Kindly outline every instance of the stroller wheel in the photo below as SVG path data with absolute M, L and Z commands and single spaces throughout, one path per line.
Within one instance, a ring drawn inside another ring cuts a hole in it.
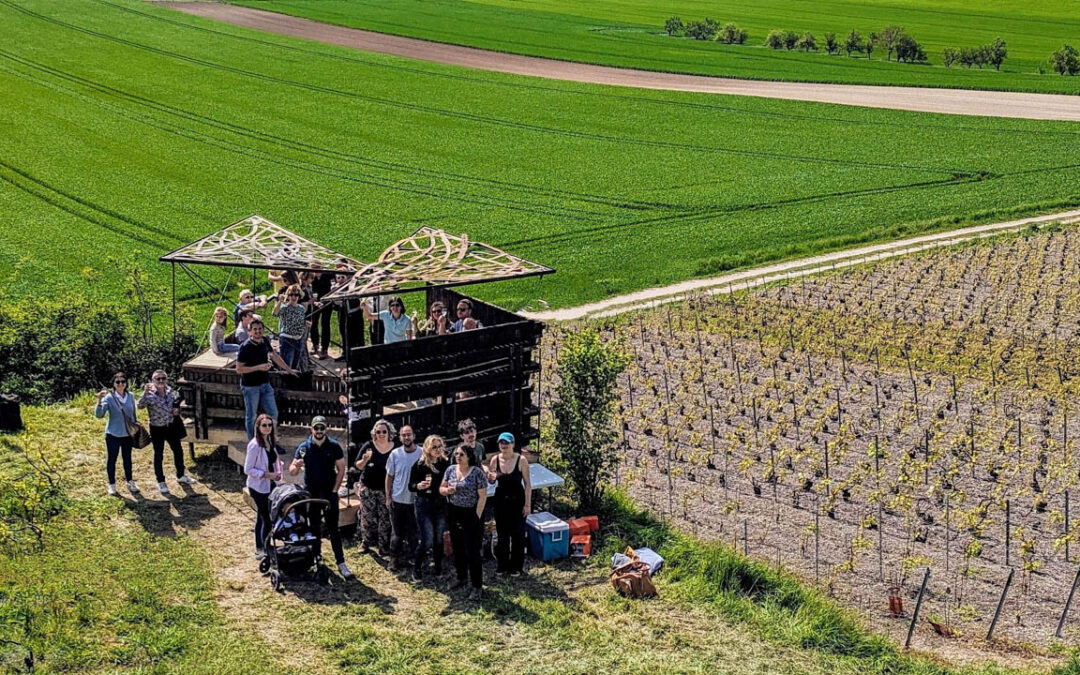
M 271 567 L 271 562 L 266 556 L 259 562 L 259 570 L 261 574 L 267 574 Z
M 276 569 L 270 573 L 270 582 L 273 589 L 279 593 L 282 589 L 282 583 L 280 574 Z

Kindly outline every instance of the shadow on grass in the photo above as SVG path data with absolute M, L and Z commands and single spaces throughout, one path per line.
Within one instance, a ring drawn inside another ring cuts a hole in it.
M 141 497 L 133 502 L 125 500 L 125 505 L 148 533 L 161 537 L 174 537 L 178 534 L 177 525 L 189 530 L 198 528 L 221 513 L 220 509 L 211 503 L 207 495 L 190 491 L 182 497 L 171 495 L 166 499 L 148 499 Z

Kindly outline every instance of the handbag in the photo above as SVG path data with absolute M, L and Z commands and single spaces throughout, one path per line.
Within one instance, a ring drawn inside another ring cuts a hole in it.
M 151 440 L 149 433 L 143 425 L 135 419 L 129 417 L 118 397 L 117 397 L 120 408 L 124 416 L 127 431 L 132 440 L 134 448 L 141 449 L 150 444 Z
M 180 415 L 174 415 L 171 420 L 168 427 L 168 432 L 171 438 L 181 440 L 187 437 L 186 427 Z

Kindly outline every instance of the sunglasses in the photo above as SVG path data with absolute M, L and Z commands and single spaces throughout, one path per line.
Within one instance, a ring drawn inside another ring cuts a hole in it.
M 118 379 L 113 381 L 113 384 L 126 384 L 128 380 L 124 379 Z
M 260 428 L 270 428 L 274 427 L 272 423 L 263 423 L 259 424 Z
M 165 381 L 168 379 L 165 377 L 154 377 L 153 380 L 156 381 Z
M 397 307 L 398 308 L 403 308 L 403 305 L 401 304 L 396 303 L 392 303 L 388 306 L 391 308 Z
M 385 434 L 389 432 L 385 429 L 378 429 L 373 433 L 380 434 Z
M 459 307 L 455 310 L 459 313 L 470 311 L 470 308 L 464 307 Z
M 328 428 L 324 425 L 316 425 L 311 428 L 315 431 L 324 431 Z
M 291 294 L 287 294 L 287 297 L 301 297 L 301 294 L 289 293 Z

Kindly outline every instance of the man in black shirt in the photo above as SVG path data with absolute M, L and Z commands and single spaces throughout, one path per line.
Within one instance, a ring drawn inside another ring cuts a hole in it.
M 264 326 L 261 320 L 251 320 L 249 327 L 249 337 L 241 346 L 237 354 L 236 370 L 240 377 L 240 382 L 245 408 L 245 423 L 248 440 L 254 438 L 254 423 L 260 407 L 262 411 L 277 420 L 278 414 L 273 388 L 269 382 L 269 372 L 272 362 L 291 374 L 297 374 L 274 350 L 269 340 L 263 337 Z
M 295 475 L 304 470 L 305 485 L 312 498 L 328 500 L 329 506 L 323 511 L 321 531 L 328 532 L 338 568 L 343 578 L 347 580 L 355 578 L 345 562 L 340 534 L 338 530 L 339 512 L 338 490 L 346 474 L 344 452 L 341 445 L 327 435 L 327 425 L 324 416 L 315 416 L 312 421 L 310 437 L 298 446 L 289 469 L 290 474 Z

